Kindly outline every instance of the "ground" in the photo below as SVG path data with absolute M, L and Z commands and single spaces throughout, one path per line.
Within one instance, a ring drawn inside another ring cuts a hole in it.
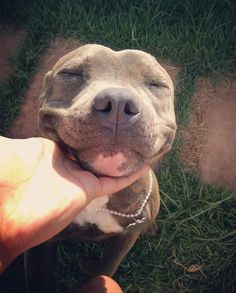
M 10 26 L 4 27 L 0 25 L 0 41 L 1 39 L 0 48 L 0 81 L 2 81 L 7 80 L 10 76 L 13 70 L 9 63 L 9 58 L 14 55 L 15 55 L 17 50 L 21 45 L 25 38 L 26 32 L 22 29 L 18 29 L 18 28 L 14 26 Z
M 208 79 L 201 79 L 198 83 L 197 89 L 192 98 L 192 103 L 193 107 L 190 116 L 188 126 L 182 129 L 183 139 L 183 145 L 180 152 L 181 159 L 182 159 L 189 171 L 197 170 L 203 182 L 211 184 L 216 184 L 228 188 L 229 190 L 236 191 L 236 102 L 236 81 L 228 79 L 220 81 L 216 86 Z

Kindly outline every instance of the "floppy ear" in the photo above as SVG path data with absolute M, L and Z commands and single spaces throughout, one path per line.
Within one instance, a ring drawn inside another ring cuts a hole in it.
M 50 71 L 45 75 L 43 83 L 43 87 L 41 93 L 39 97 L 40 102 L 42 103 L 45 99 L 45 97 L 48 91 L 50 83 L 52 72 L 53 71 Z
M 178 67 L 173 66 L 162 62 L 160 62 L 161 66 L 166 70 L 170 77 L 173 83 L 174 87 L 175 90 L 178 86 L 178 82 L 179 74 L 181 69 Z

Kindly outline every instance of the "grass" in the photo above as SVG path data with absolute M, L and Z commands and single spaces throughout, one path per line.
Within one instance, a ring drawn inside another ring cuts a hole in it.
M 40 56 L 51 40 L 57 35 L 75 37 L 86 43 L 90 42 L 104 44 L 115 49 L 132 48 L 140 49 L 150 52 L 158 58 L 180 65 L 182 69 L 179 79 L 176 101 L 176 111 L 178 123 L 185 124 L 188 120 L 188 114 L 191 107 L 190 98 L 195 89 L 196 82 L 200 76 L 207 76 L 216 80 L 225 75 L 235 76 L 236 36 L 236 25 L 235 20 L 236 4 L 231 0 L 195 1 L 166 0 L 122 1 L 109 0 L 85 1 L 80 0 L 60 1 L 53 0 L 43 1 L 15 0 L 2 2 L 0 18 L 2 23 L 14 23 L 25 28 L 28 32 L 26 40 L 13 61 L 14 73 L 9 81 L 0 85 L 0 133 L 5 135 L 11 122 L 16 116 L 30 77 L 36 70 Z M 148 292 L 152 293 L 167 292 L 235 292 L 236 284 L 236 239 L 235 226 L 236 204 L 235 197 L 223 190 L 201 184 L 196 176 L 185 173 L 175 158 L 176 150 L 181 144 L 178 138 L 172 151 L 158 176 L 161 190 L 162 206 L 158 222 L 161 228 L 161 235 L 156 239 L 149 239 L 143 236 L 122 263 L 116 275 L 117 279 L 126 292 Z M 102 248 L 96 244 L 77 247 L 75 242 L 59 247 L 59 264 L 55 272 L 55 282 L 57 290 L 76 284 L 79 278 L 85 278 L 78 269 L 78 259 L 82 254 L 102 253 Z M 0 280 L 1 292 L 22 292 L 23 285 L 22 259 L 19 259 Z

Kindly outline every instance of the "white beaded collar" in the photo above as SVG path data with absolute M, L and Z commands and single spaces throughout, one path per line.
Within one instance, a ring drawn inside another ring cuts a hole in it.
M 132 214 L 123 213 L 105 208 L 101 208 L 101 210 L 110 214 L 118 216 L 125 218 L 133 218 L 134 220 L 134 222 L 129 224 L 126 228 L 125 231 L 126 232 L 131 226 L 135 226 L 136 224 L 140 224 L 144 222 L 145 220 L 145 218 L 144 209 L 150 196 L 152 191 L 153 179 L 152 173 L 153 172 L 149 171 L 149 179 L 150 177 L 149 189 L 145 198 L 137 212 Z M 142 219 L 136 219 L 142 212 L 144 216 Z

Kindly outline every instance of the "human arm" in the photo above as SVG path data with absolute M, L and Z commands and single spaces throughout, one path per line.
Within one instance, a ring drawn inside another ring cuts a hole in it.
M 58 233 L 71 223 L 78 212 L 87 204 L 96 197 L 113 193 L 129 185 L 145 173 L 149 169 L 146 167 L 143 169 L 131 176 L 121 178 L 97 177 L 89 172 L 81 170 L 77 163 L 70 160 L 63 154 L 55 143 L 42 138 L 35 138 L 20 140 L 0 137 L 0 150 L 1 154 L 0 165 L 0 273 L 20 254 L 26 250 L 43 242 L 46 241 Z

